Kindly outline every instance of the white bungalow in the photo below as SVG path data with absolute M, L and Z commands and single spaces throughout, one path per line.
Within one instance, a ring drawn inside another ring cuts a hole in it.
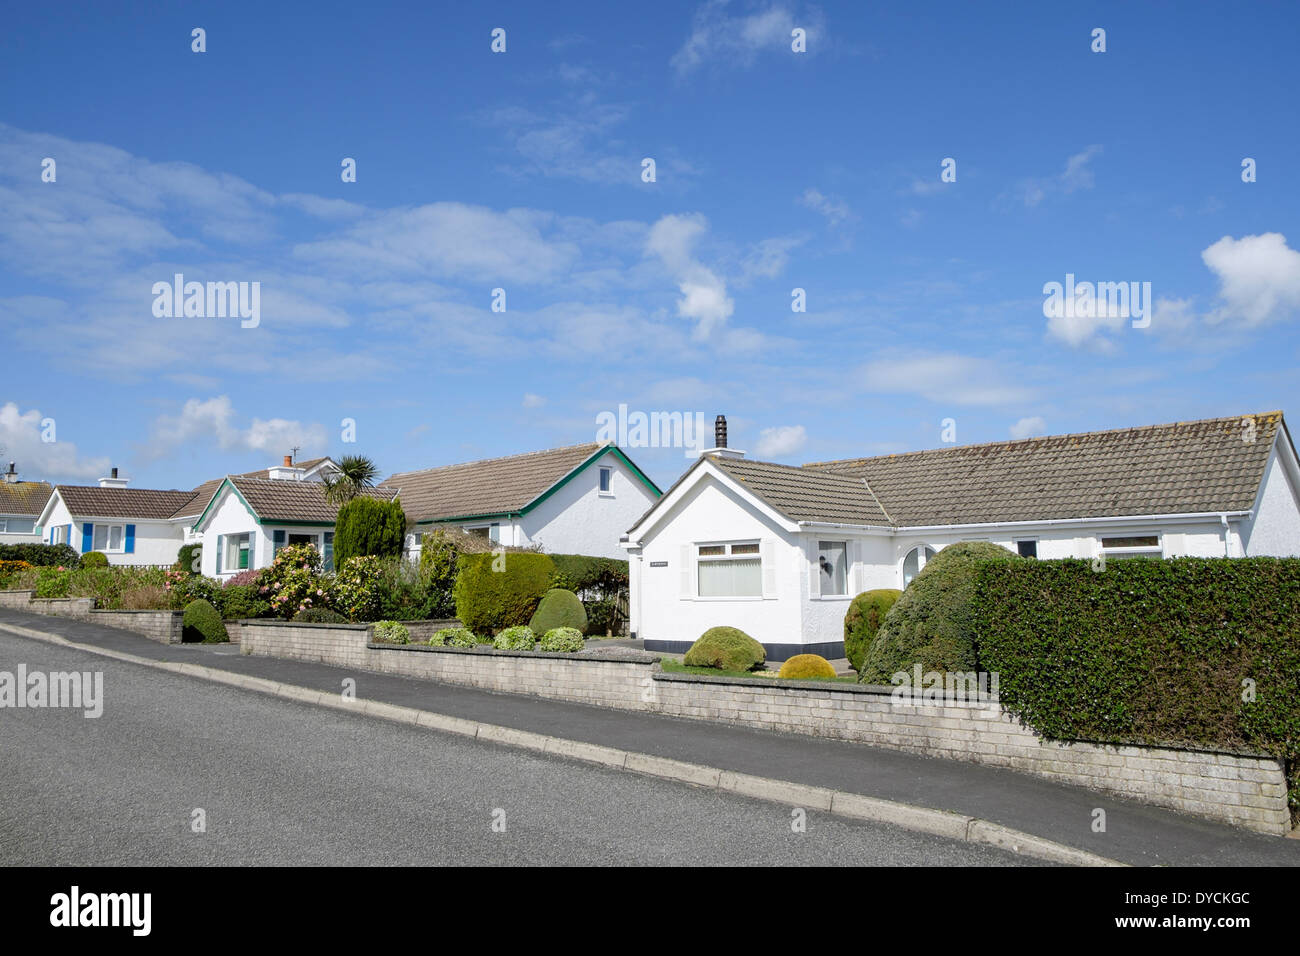
M 750 461 L 726 446 L 724 420 L 716 443 L 632 526 L 622 544 L 630 559 L 630 629 L 651 650 L 682 651 L 711 625 L 735 625 L 764 644 L 772 661 L 807 652 L 842 658 L 842 624 L 848 601 L 863 590 L 904 587 L 934 553 L 955 541 L 987 540 L 1036 558 L 1300 556 L 1300 466 L 1281 411 L 1264 414 L 967 446 L 797 466 Z
M 40 543 L 42 539 L 38 518 L 54 489 L 47 481 L 21 481 L 15 463 L 11 461 L 0 483 L 0 544 Z

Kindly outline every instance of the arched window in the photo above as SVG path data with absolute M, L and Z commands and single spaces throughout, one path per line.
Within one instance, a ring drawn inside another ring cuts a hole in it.
M 929 546 L 922 545 L 912 549 L 904 558 L 902 567 L 903 587 L 905 588 L 924 566 L 929 559 L 937 552 Z

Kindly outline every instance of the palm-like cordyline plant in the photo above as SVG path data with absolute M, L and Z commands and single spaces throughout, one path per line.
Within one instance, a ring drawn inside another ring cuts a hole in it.
M 372 487 L 379 473 L 376 464 L 368 457 L 356 455 L 342 457 L 338 464 L 338 471 L 326 474 L 323 480 L 325 497 L 333 504 L 341 506 L 357 497 L 364 488 Z

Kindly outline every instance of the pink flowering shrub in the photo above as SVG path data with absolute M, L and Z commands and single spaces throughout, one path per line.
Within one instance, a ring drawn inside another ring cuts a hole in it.
M 342 568 L 337 572 L 329 589 L 329 601 L 334 610 L 355 622 L 373 621 L 380 617 L 383 599 L 386 593 L 385 571 L 383 561 L 377 556 L 356 556 L 348 559 Z
M 322 556 L 312 544 L 287 546 L 279 551 L 271 564 L 259 572 L 257 578 L 257 590 L 260 596 L 269 603 L 273 614 L 290 620 L 300 611 L 314 607 L 327 607 L 326 583 L 322 576 Z

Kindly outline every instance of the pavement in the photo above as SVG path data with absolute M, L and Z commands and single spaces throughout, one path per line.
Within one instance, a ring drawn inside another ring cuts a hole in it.
M 134 634 L 91 623 L 0 609 L 0 631 L 7 625 L 52 634 L 83 646 L 163 663 L 200 665 L 236 678 L 241 676 L 319 692 L 321 700 L 337 698 L 344 678 L 356 679 L 358 697 L 437 716 L 449 727 L 467 723 L 496 729 L 495 739 L 506 740 L 513 729 L 522 745 L 534 734 L 569 742 L 571 750 L 585 746 L 624 754 L 624 768 L 637 769 L 628 755 L 638 756 L 643 767 L 653 760 L 712 769 L 733 784 L 740 778 L 767 780 L 769 793 L 772 781 L 788 783 L 792 797 L 806 797 L 812 790 L 913 809 L 918 814 L 958 816 L 980 823 L 987 843 L 991 831 L 1002 827 L 1011 836 L 1000 843 L 1033 854 L 1054 848 L 1130 865 L 1215 866 L 1300 866 L 1300 840 L 1269 836 L 1012 771 L 830 740 L 492 692 L 422 680 L 341 669 L 321 664 L 239 655 L 237 646 L 161 645 Z M 1106 831 L 1092 831 L 1096 808 L 1106 810 Z M 1056 859 L 1070 863 L 1069 855 L 1056 852 Z

